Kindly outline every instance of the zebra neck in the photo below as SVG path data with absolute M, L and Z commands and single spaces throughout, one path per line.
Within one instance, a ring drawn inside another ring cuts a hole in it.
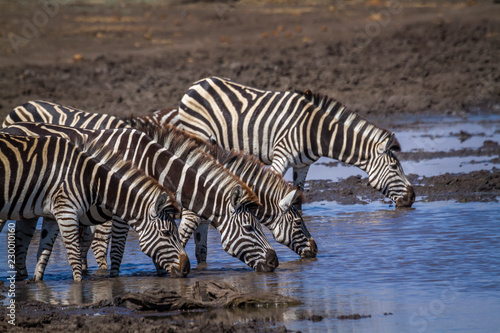
M 133 168 L 123 167 L 123 162 L 122 165 L 116 168 L 103 165 L 98 166 L 96 172 L 96 176 L 91 185 L 94 192 L 98 194 L 94 199 L 96 205 L 98 205 L 108 210 L 115 216 L 126 222 L 133 227 L 137 221 L 145 214 L 143 204 L 148 202 L 147 199 L 152 200 L 157 200 L 152 194 L 153 188 L 151 185 L 152 179 L 145 176 L 138 170 Z
M 159 183 L 175 193 L 176 201 L 184 208 L 192 211 L 201 217 L 208 219 L 228 213 L 231 190 L 239 185 L 245 191 L 241 202 L 258 201 L 253 192 L 242 182 L 215 160 L 213 156 L 200 149 L 200 146 L 206 148 L 203 142 L 173 127 L 163 126 L 162 128 L 149 126 L 141 129 L 165 148 L 158 152 L 153 160 L 158 178 Z
M 320 131 L 321 141 L 320 150 L 317 155 L 328 157 L 353 165 L 363 168 L 368 160 L 370 160 L 376 148 L 376 145 L 388 136 L 388 131 L 378 127 L 367 121 L 357 114 L 353 112 L 345 110 L 341 105 L 334 114 L 324 114 L 324 124 Z
M 200 164 L 195 156 L 190 156 L 185 159 L 178 156 L 166 149 L 163 149 L 155 158 L 155 177 L 159 183 L 174 193 L 176 201 L 184 208 L 189 210 L 206 219 L 211 217 L 220 215 L 221 205 L 229 200 L 229 193 L 228 191 L 230 183 L 217 169 L 207 164 Z
M 233 156 L 224 160 L 219 157 L 224 154 L 218 153 L 218 161 L 226 168 L 242 180 L 245 184 L 255 184 L 252 189 L 259 199 L 259 201 L 264 205 L 258 208 L 256 215 L 260 222 L 266 225 L 272 221 L 271 216 L 275 214 L 281 198 L 284 198 L 290 189 L 290 185 L 284 181 L 282 177 L 273 171 L 270 167 L 265 165 L 255 158 L 250 155 L 246 155 L 239 153 L 233 153 Z M 230 155 L 232 153 L 225 153 Z

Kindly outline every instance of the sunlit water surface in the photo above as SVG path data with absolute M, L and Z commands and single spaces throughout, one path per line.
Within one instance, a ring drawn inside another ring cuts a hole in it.
M 302 301 L 303 305 L 282 309 L 263 309 L 259 311 L 239 311 L 232 314 L 234 320 L 243 321 L 254 318 L 285 325 L 288 329 L 306 331 L 410 332 L 439 331 L 470 332 L 494 332 L 500 327 L 500 211 L 499 203 L 461 203 L 443 202 L 423 203 L 417 202 L 412 210 L 397 210 L 381 203 L 346 206 L 329 203 L 317 203 L 304 206 L 305 220 L 319 247 L 318 259 L 302 261 L 289 249 L 272 241 L 281 263 L 274 273 L 255 273 L 239 261 L 227 255 L 221 248 L 218 232 L 210 228 L 209 239 L 208 266 L 201 268 L 196 266 L 192 241 L 187 249 L 194 268 L 187 279 L 156 278 L 153 264 L 139 249 L 136 234 L 131 232 L 119 278 L 107 278 L 104 272 L 98 270 L 94 260 L 90 261 L 90 274 L 82 283 L 74 283 L 62 242 L 58 240 L 43 283 L 17 285 L 16 300 L 36 299 L 46 302 L 65 304 L 86 304 L 112 298 L 125 292 L 135 292 L 155 287 L 171 288 L 181 293 L 188 292 L 195 281 L 204 280 L 226 281 L 243 291 L 275 292 L 294 297 Z M 38 237 L 35 236 L 28 263 L 29 273 L 33 272 Z M 350 314 L 372 315 L 359 320 L 339 320 L 337 316 Z M 0 235 L 2 242 L 0 258 L 6 258 L 6 245 L 7 234 L 5 229 Z M 0 276 L 1 280 L 6 280 L 6 264 L 2 262 Z M 323 316 L 321 321 L 310 321 L 312 315 Z

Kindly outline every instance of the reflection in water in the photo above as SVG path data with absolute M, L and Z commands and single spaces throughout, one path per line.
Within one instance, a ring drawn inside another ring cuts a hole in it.
M 306 331 L 437 331 L 459 329 L 466 331 L 494 331 L 499 327 L 500 297 L 500 205 L 496 203 L 469 203 L 463 204 L 447 202 L 421 203 L 417 202 L 414 209 L 398 209 L 378 203 L 363 205 L 343 206 L 330 203 L 317 203 L 304 206 L 305 220 L 318 245 L 319 253 L 316 259 L 301 260 L 297 255 L 282 245 L 272 242 L 280 259 L 280 265 L 274 273 L 256 273 L 225 253 L 221 248 L 219 237 L 214 229 L 209 232 L 208 265 L 199 268 L 193 260 L 193 271 L 186 280 L 155 276 L 155 269 L 149 258 L 140 252 L 136 235 L 132 233 L 126 249 L 121 277 L 109 279 L 104 272 L 98 270 L 95 261 L 90 261 L 90 274 L 80 283 L 74 283 L 63 245 L 59 240 L 43 283 L 18 284 L 16 297 L 19 301 L 32 299 L 61 304 L 88 304 L 111 299 L 126 292 L 138 292 L 151 288 L 164 288 L 174 290 L 183 295 L 190 295 L 195 281 L 216 280 L 228 282 L 243 292 L 276 292 L 297 298 L 304 303 L 296 307 L 250 311 L 216 311 L 213 316 L 229 322 L 257 319 L 285 324 L 288 329 Z M 362 320 L 338 320 L 336 316 L 356 313 L 373 316 Z M 35 237 L 28 264 L 29 273 L 33 273 L 37 242 Z M 2 242 L 0 257 L 6 258 L 5 229 L 0 235 Z M 181 314 L 191 317 L 212 315 L 204 312 Z M 190 241 L 187 251 L 190 258 L 194 258 L 194 246 Z M 310 320 L 312 315 L 323 316 L 323 320 L 316 322 Z M 5 281 L 6 271 L 2 262 L 1 279 Z

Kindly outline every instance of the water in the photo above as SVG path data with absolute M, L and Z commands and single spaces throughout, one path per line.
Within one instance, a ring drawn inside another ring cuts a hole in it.
M 210 229 L 208 263 L 204 268 L 196 266 L 192 241 L 188 246 L 188 255 L 192 258 L 193 270 L 187 279 L 161 278 L 154 276 L 154 267 L 149 258 L 140 252 L 136 235 L 132 233 L 126 249 L 120 278 L 107 278 L 104 272 L 98 271 L 95 262 L 91 261 L 91 275 L 81 283 L 74 283 L 62 243 L 58 241 L 43 283 L 17 286 L 17 300 L 35 299 L 58 304 L 87 304 L 114 297 L 125 292 L 135 292 L 154 287 L 171 288 L 180 292 L 188 292 L 194 282 L 200 280 L 223 280 L 243 291 L 277 292 L 297 298 L 303 302 L 301 306 L 258 312 L 233 312 L 232 317 L 241 321 L 254 317 L 283 324 L 289 329 L 305 331 L 357 331 L 375 332 L 436 331 L 491 332 L 497 330 L 500 324 L 500 209 L 499 203 L 461 203 L 443 202 L 421 203 L 417 202 L 412 210 L 396 210 L 380 203 L 347 206 L 330 203 L 315 203 L 304 206 L 305 220 L 319 247 L 318 259 L 301 260 L 287 248 L 272 241 L 281 263 L 275 273 L 256 273 L 222 251 L 217 231 Z M 357 313 L 372 317 L 359 320 L 338 320 L 337 316 Z M 5 263 L 1 264 L 0 279 L 6 280 Z M 321 315 L 324 319 L 318 322 L 308 320 L 313 315 Z M 33 252 L 27 266 L 33 273 L 34 263 Z M 6 229 L 0 234 L 2 244 L 6 244 Z M 1 247 L 0 258 L 6 258 L 6 247 Z
M 187 279 L 158 278 L 150 259 L 139 250 L 137 236 L 132 232 L 128 241 L 119 278 L 108 278 L 105 272 L 98 270 L 92 255 L 89 262 L 90 274 L 80 283 L 74 283 L 63 244 L 58 239 L 43 282 L 29 285 L 17 284 L 16 300 L 37 300 L 58 304 L 87 304 L 109 299 L 127 292 L 136 292 L 155 287 L 169 288 L 184 294 L 189 293 L 194 283 L 200 280 L 223 280 L 246 292 L 275 292 L 298 298 L 303 304 L 295 307 L 249 311 L 217 311 L 211 314 L 233 322 L 257 319 L 284 325 L 291 330 L 326 332 L 433 332 L 437 331 L 460 332 L 494 332 L 500 327 L 500 214 L 500 203 L 419 202 L 418 197 L 413 210 L 398 210 L 379 202 L 363 205 L 341 205 L 325 202 L 304 205 L 303 216 L 319 247 L 318 259 L 302 260 L 287 248 L 274 242 L 267 231 L 281 263 L 274 273 L 256 273 L 239 261 L 229 256 L 222 250 L 217 232 L 211 228 L 208 241 L 208 264 L 204 267 L 196 266 L 193 241 L 187 247 L 193 270 Z M 500 141 L 499 115 L 466 119 L 427 119 L 414 124 L 409 118 L 396 131 L 404 151 L 446 151 L 481 147 L 485 140 Z M 500 167 L 490 161 L 499 155 L 490 157 L 453 157 L 401 162 L 406 172 L 427 176 Z M 334 168 L 315 163 L 311 168 L 308 179 L 337 179 L 363 173 L 358 168 L 340 165 Z M 0 233 L 0 279 L 6 281 L 7 229 Z M 28 271 L 33 273 L 38 239 L 35 234 L 28 261 Z M 372 315 L 359 320 L 338 320 L 338 316 L 351 314 Z M 472 134 L 466 141 L 459 140 L 455 134 L 462 131 Z M 310 321 L 312 315 L 324 317 L 321 321 Z M 182 316 L 203 316 L 202 312 Z M 331 162 L 326 159 L 318 162 Z

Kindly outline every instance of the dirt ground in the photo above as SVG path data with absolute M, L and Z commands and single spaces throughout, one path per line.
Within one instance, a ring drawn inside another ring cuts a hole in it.
M 500 114 L 500 4 L 496 1 L 379 1 L 294 1 L 285 4 L 281 1 L 216 1 L 158 4 L 130 4 L 118 1 L 116 5 L 94 5 L 53 0 L 45 7 L 39 2 L 0 2 L 0 120 L 16 106 L 33 99 L 49 100 L 94 112 L 105 112 L 120 115 L 140 113 L 176 105 L 191 83 L 211 75 L 223 76 L 256 87 L 276 90 L 309 89 L 333 96 L 366 117 L 385 118 L 390 127 L 390 115 L 451 115 L 465 116 L 481 112 Z M 163 321 L 117 314 L 106 316 L 76 316 L 53 305 L 41 315 L 33 315 L 33 310 L 40 310 L 41 304 L 24 304 L 18 320 L 18 331 L 67 331 L 69 327 L 93 332 L 112 320 L 114 329 L 161 330 Z M 500 194 L 500 171 L 495 169 L 467 174 L 448 174 L 436 177 L 410 178 L 418 195 L 430 200 L 495 201 Z M 380 194 L 366 186 L 367 180 L 361 177 L 352 177 L 340 183 L 311 181 L 305 196 L 307 201 L 334 200 L 348 204 L 380 200 Z M 285 327 L 273 327 L 259 323 L 231 324 L 208 318 L 195 324 L 177 320 L 170 321 L 169 332 L 198 331 L 203 328 L 213 331 L 286 331 Z M 492 142 L 473 154 L 493 156 L 499 154 L 498 143 Z M 402 152 L 401 158 L 416 159 L 423 157 Z M 0 330 L 8 326 L 3 313 L 0 317 Z M 467 153 L 458 151 L 454 156 Z

